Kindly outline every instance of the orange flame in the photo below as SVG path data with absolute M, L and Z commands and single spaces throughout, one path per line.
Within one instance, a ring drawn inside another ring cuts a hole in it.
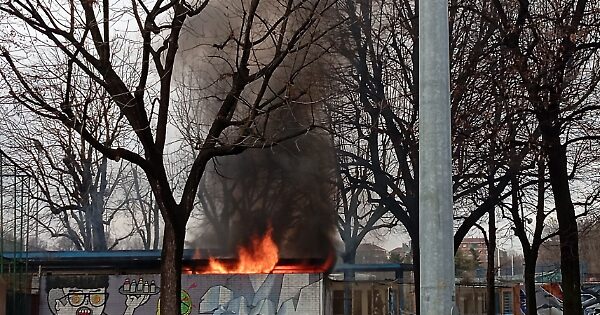
M 272 238 L 273 229 L 270 226 L 266 233 L 261 237 L 256 237 L 251 240 L 251 244 L 247 248 L 243 247 L 238 248 L 239 262 L 233 265 L 228 265 L 214 258 L 209 258 L 209 266 L 201 273 L 214 274 L 245 273 L 269 273 L 273 271 L 279 259 L 279 250 Z
M 214 257 L 208 257 L 208 265 L 201 266 L 195 265 L 182 266 L 182 272 L 185 274 L 253 274 L 260 273 L 264 274 L 269 273 L 279 274 L 296 273 L 321 273 L 328 272 L 335 263 L 335 252 L 331 251 L 327 257 L 323 259 L 317 258 L 296 258 L 280 259 L 279 254 L 279 249 L 272 238 L 273 229 L 270 225 L 265 234 L 261 236 L 255 235 L 248 246 L 244 247 L 238 247 L 238 259 L 218 259 Z M 200 249 L 196 249 L 192 258 L 196 263 L 204 261 L 204 255 Z

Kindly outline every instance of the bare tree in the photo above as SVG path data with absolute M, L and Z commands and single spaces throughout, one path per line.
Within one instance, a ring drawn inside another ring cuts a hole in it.
M 299 84 L 301 76 L 329 47 L 316 45 L 329 27 L 323 22 L 332 3 L 327 1 L 236 1 L 215 3 L 159 0 L 150 6 L 141 1 L 133 1 L 129 7 L 112 7 L 107 0 L 96 5 L 91 1 L 66 2 L 61 6 L 55 3 L 20 1 L 2 2 L 0 10 L 18 19 L 44 43 L 45 51 L 27 49 L 27 54 L 36 54 L 25 60 L 6 47 L 3 51 L 5 79 L 11 82 L 11 94 L 14 99 L 34 113 L 51 120 L 57 120 L 79 133 L 84 140 L 105 156 L 114 160 L 124 159 L 139 166 L 145 173 L 164 221 L 161 275 L 161 314 L 167 314 L 180 306 L 181 262 L 187 223 L 195 203 L 197 189 L 207 164 L 213 157 L 237 154 L 249 148 L 272 147 L 283 140 L 299 136 L 316 127 L 308 114 L 299 127 L 285 132 L 269 133 L 272 116 L 294 106 L 316 104 L 321 93 L 314 93 L 312 84 Z M 174 191 L 164 164 L 172 105 L 173 76 L 182 29 L 193 17 L 200 18 L 203 26 L 213 26 L 208 22 L 229 21 L 216 38 L 204 37 L 200 45 L 209 61 L 219 64 L 216 83 L 221 91 L 198 90 L 203 96 L 194 103 L 197 107 L 209 107 L 205 127 L 196 134 L 194 161 L 188 166 L 183 187 L 180 191 Z M 71 77 L 79 75 L 90 79 L 110 95 L 112 107 L 128 137 L 136 140 L 135 146 L 122 143 L 108 143 L 96 137 L 87 127 L 86 121 L 93 118 L 72 94 L 75 89 Z M 138 35 L 131 36 L 125 22 L 127 18 L 134 23 Z M 55 74 L 56 80 L 49 90 L 48 73 Z M 118 49 L 140 53 L 136 56 L 121 55 Z M 211 7 L 213 16 L 203 15 L 205 9 Z M 67 69 L 55 67 L 56 63 L 67 63 Z M 32 73 L 43 67 L 45 74 Z M 48 51 L 61 58 L 55 60 Z
M 535 286 L 535 273 L 537 260 L 539 249 L 543 242 L 557 234 L 554 232 L 547 233 L 544 228 L 545 220 L 553 211 L 546 210 L 545 200 L 546 182 L 544 179 L 545 175 L 545 162 L 543 156 L 540 156 L 538 161 L 537 198 L 531 210 L 531 205 L 523 200 L 524 196 L 523 191 L 519 186 L 519 182 L 516 176 L 512 181 L 513 188 L 509 210 L 510 218 L 514 225 L 513 229 L 523 248 L 524 262 L 525 267 L 524 271 L 525 289 L 527 305 L 537 305 Z M 535 217 L 535 224 L 532 231 L 529 227 L 528 223 L 534 221 L 529 216 Z M 537 309 L 531 308 L 531 312 L 528 307 L 528 315 L 532 315 L 537 314 Z
M 519 79 L 526 96 L 527 103 L 524 110 L 531 112 L 539 124 L 543 141 L 544 155 L 547 159 L 549 176 L 559 225 L 559 236 L 561 243 L 561 265 L 564 295 L 564 312 L 571 314 L 578 314 L 582 312 L 580 294 L 580 278 L 576 213 L 570 182 L 569 161 L 569 146 L 577 142 L 598 139 L 597 134 L 584 126 L 589 118 L 599 107 L 589 96 L 596 89 L 598 81 L 597 71 L 596 50 L 600 46 L 597 41 L 598 23 L 595 12 L 596 2 L 587 0 L 534 2 L 520 1 L 516 4 L 503 3 L 497 0 L 493 2 L 502 51 L 512 57 L 509 66 Z
M 390 219 L 390 214 L 385 207 L 375 204 L 370 201 L 373 197 L 369 190 L 351 185 L 344 185 L 344 175 L 340 175 L 336 200 L 338 204 L 337 226 L 339 234 L 343 242 L 344 248 L 342 255 L 343 262 L 349 264 L 354 264 L 356 261 L 356 252 L 359 246 L 364 239 L 370 232 L 374 232 L 384 228 L 389 229 L 398 224 L 393 215 Z M 344 270 L 344 314 L 352 314 L 352 282 L 355 278 L 355 273 L 351 270 Z
M 345 140 L 339 140 L 353 145 L 340 146 L 339 152 L 342 169 L 352 170 L 361 167 L 365 172 L 347 171 L 350 185 L 373 192 L 370 201 L 390 211 L 405 227 L 411 239 L 415 269 L 415 281 L 419 280 L 418 195 L 418 94 L 418 26 L 415 4 L 407 1 L 344 1 L 341 15 L 348 18 L 348 25 L 339 35 L 340 47 L 337 51 L 344 61 L 334 64 L 342 94 L 332 112 L 334 125 L 338 124 L 336 136 Z M 468 232 L 506 196 L 506 190 L 509 186 L 511 169 L 507 167 L 507 156 L 504 139 L 505 122 L 508 116 L 505 110 L 495 105 L 497 91 L 488 88 L 494 85 L 497 62 L 487 57 L 493 49 L 494 25 L 461 3 L 453 2 L 451 9 L 452 35 L 451 42 L 452 64 L 451 73 L 452 77 L 453 161 L 454 169 L 453 186 L 457 225 L 454 241 L 456 250 Z M 526 155 L 530 148 L 520 147 L 517 154 Z M 476 1 L 470 1 L 474 5 L 483 5 Z
M 597 212 L 592 215 L 589 215 L 584 222 L 580 225 L 580 238 L 581 242 L 580 253 L 581 257 L 587 268 L 587 278 L 597 278 L 600 274 L 600 262 L 598 249 L 600 245 L 600 227 L 598 214 Z M 597 205 L 595 210 L 598 211 Z
M 107 209 L 107 204 L 121 176 L 121 168 L 112 166 L 107 158 L 102 156 L 88 144 L 83 141 L 75 131 L 66 128 L 58 122 L 46 121 L 21 110 L 19 106 L 7 104 L 8 98 L 2 97 L 5 112 L 2 121 L 8 128 L 1 129 L 2 145 L 5 149 L 23 169 L 27 170 L 33 180 L 30 199 L 40 207 L 50 210 L 46 212 L 37 211 L 28 218 L 36 222 L 36 239 L 39 239 L 40 227 L 52 237 L 64 237 L 70 240 L 76 250 L 104 251 L 115 246 L 118 242 L 130 234 L 125 233 L 114 238 L 114 243 L 108 244 L 108 228 L 119 209 Z M 84 99 L 85 106 L 100 119 L 88 122 L 89 130 L 95 135 L 109 143 L 115 141 L 119 134 L 111 124 L 112 118 L 108 117 L 108 99 L 91 88 L 78 95 Z
M 140 175 L 138 169 L 134 166 L 130 166 L 125 169 L 121 179 L 118 184 L 117 192 L 117 196 L 113 202 L 114 207 L 118 209 L 124 209 L 127 213 L 127 218 L 131 223 L 132 228 L 130 236 L 139 238 L 140 243 L 140 247 L 133 245 L 129 240 L 129 247 L 133 246 L 146 250 L 155 249 L 160 249 L 160 238 L 161 234 L 160 229 L 161 223 L 159 210 L 153 196 L 152 191 L 146 181 Z

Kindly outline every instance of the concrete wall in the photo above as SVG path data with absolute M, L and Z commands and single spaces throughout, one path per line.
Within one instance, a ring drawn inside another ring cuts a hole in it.
M 231 314 L 250 315 L 254 314 L 269 315 L 322 315 L 323 280 L 320 274 L 271 274 L 269 275 L 182 275 L 182 299 L 181 314 Z M 61 275 L 61 276 L 42 276 L 40 291 L 40 315 L 97 315 L 101 314 L 116 315 L 124 314 L 155 315 L 159 305 L 160 275 Z

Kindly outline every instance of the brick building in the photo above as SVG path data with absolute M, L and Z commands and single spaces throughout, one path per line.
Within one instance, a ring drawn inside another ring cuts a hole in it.
M 485 266 L 487 263 L 487 253 L 488 253 L 484 238 L 464 238 L 458 250 L 460 252 L 466 256 L 466 257 L 470 257 L 470 255 L 474 255 L 477 260 L 479 261 L 480 265 Z
M 360 244 L 357 249 L 356 254 L 356 264 L 375 264 L 388 263 L 389 259 L 388 252 L 383 248 L 379 246 L 372 244 Z

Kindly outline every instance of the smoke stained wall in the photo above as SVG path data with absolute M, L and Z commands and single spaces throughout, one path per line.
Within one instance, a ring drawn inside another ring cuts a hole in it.
M 334 183 L 334 153 L 329 136 L 323 129 L 317 128 L 267 148 L 249 149 L 238 155 L 215 158 L 207 169 L 199 195 L 204 224 L 201 231 L 189 231 L 198 235 L 195 246 L 221 248 L 233 254 L 239 246 L 248 245 L 253 236 L 263 236 L 269 228 L 273 228 L 273 236 L 283 258 L 316 258 L 328 256 L 332 250 L 332 241 L 335 231 Z M 180 115 L 191 145 L 199 143 L 204 137 L 231 85 L 240 51 L 238 34 L 242 33 L 242 21 L 250 1 L 229 0 L 211 3 L 199 17 L 189 20 L 182 33 L 179 75 L 182 79 L 182 88 L 179 94 Z M 251 125 L 251 135 L 244 139 L 245 144 L 252 147 L 257 143 L 269 143 L 307 129 L 311 126 L 327 124 L 321 101 L 327 96 L 324 81 L 326 43 L 310 41 L 328 27 L 322 23 L 315 23 L 302 43 L 307 48 L 289 54 L 272 76 L 261 78 L 247 86 L 239 100 L 234 119 L 244 120 L 258 108 L 257 117 Z M 252 35 L 257 41 L 267 35 L 273 39 L 260 42 L 254 48 L 249 69 L 252 73 L 265 67 L 275 57 L 277 41 L 289 41 L 293 34 L 311 15 L 315 8 L 321 9 L 330 4 L 324 0 L 293 1 L 298 9 L 290 14 L 280 1 L 262 0 L 257 11 L 257 19 Z M 286 32 L 264 33 L 274 24 L 288 14 Z M 239 136 L 240 128 L 229 128 L 220 141 L 228 143 Z

